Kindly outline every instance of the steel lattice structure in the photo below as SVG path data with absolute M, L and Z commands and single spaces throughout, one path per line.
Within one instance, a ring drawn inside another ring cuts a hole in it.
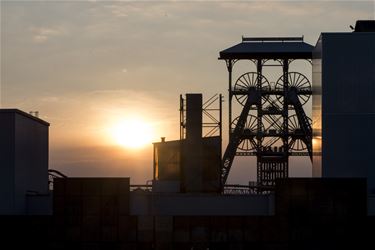
M 242 43 L 220 52 L 220 59 L 225 60 L 229 75 L 229 142 L 223 157 L 221 178 L 224 185 L 226 182 L 235 156 L 255 156 L 257 160 L 257 192 L 267 192 L 273 190 L 276 178 L 288 178 L 289 156 L 294 155 L 308 155 L 312 158 L 312 137 L 311 120 L 306 114 L 303 107 L 308 101 L 312 93 L 311 84 L 307 77 L 298 72 L 289 72 L 289 64 L 296 59 L 311 60 L 312 46 L 303 42 L 303 38 L 243 38 Z M 256 65 L 256 72 L 246 72 L 239 76 L 233 84 L 232 73 L 234 65 L 238 60 L 249 60 Z M 271 83 L 263 73 L 263 69 L 268 66 L 277 66 L 282 68 L 282 74 L 275 83 Z M 233 104 L 241 106 L 242 110 L 239 116 L 235 118 L 232 117 Z

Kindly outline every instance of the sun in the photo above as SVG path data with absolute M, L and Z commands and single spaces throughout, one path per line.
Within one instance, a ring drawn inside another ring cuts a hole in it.
M 128 148 L 134 149 L 141 148 L 148 145 L 152 142 L 152 130 L 150 125 L 146 122 L 139 119 L 129 119 L 118 122 L 111 130 L 111 133 L 114 140 L 118 145 Z

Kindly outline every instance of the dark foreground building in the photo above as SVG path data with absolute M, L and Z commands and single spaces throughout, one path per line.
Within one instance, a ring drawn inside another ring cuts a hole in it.
M 371 249 L 372 234 L 370 228 L 374 227 L 374 217 L 367 216 L 366 180 L 362 179 L 310 179 L 302 178 L 281 180 L 277 182 L 275 196 L 275 214 L 260 216 L 190 215 L 136 214 L 136 211 L 132 211 L 131 204 L 138 192 L 145 192 L 148 196 L 147 191 L 130 191 L 129 178 L 63 178 L 55 180 L 54 203 L 54 216 L 1 216 L 2 234 L 2 242 L 10 242 L 14 248 L 34 247 L 38 249 L 329 249 L 341 247 L 357 247 L 359 242 L 363 243 L 362 249 L 366 249 L 365 243 L 369 242 L 368 249 Z M 201 209 L 201 204 L 195 203 L 196 209 Z

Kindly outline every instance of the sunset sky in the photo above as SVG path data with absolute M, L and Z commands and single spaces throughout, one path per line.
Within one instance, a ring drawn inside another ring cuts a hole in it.
M 40 117 L 50 123 L 50 167 L 61 171 L 70 176 L 130 176 L 132 183 L 143 183 L 152 178 L 152 145 L 134 149 L 121 146 L 113 131 L 124 121 L 139 120 L 147 127 L 139 126 L 149 141 L 159 141 L 162 135 L 170 141 L 179 137 L 179 116 L 178 111 L 179 95 L 186 93 L 202 93 L 207 98 L 216 93 L 222 93 L 227 100 L 227 72 L 224 62 L 217 60 L 219 51 L 241 42 L 241 36 L 304 36 L 305 41 L 314 46 L 321 32 L 350 32 L 349 24 L 354 26 L 357 19 L 374 19 L 374 1 L 275 1 L 126 1 L 1 1 L 1 108 L 16 108 L 26 111 L 39 111 Z M 235 162 L 229 183 L 244 183 L 255 178 L 254 161 L 246 162 L 242 159 Z M 305 158 L 291 160 L 291 176 L 309 176 L 311 172 L 309 160 Z M 227 131 L 227 102 L 224 106 L 224 132 Z M 224 133 L 224 146 L 228 135 Z

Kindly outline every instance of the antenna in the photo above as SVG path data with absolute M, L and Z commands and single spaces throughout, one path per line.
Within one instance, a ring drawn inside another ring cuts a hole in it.
M 39 111 L 29 111 L 29 114 L 35 117 L 39 118 Z

